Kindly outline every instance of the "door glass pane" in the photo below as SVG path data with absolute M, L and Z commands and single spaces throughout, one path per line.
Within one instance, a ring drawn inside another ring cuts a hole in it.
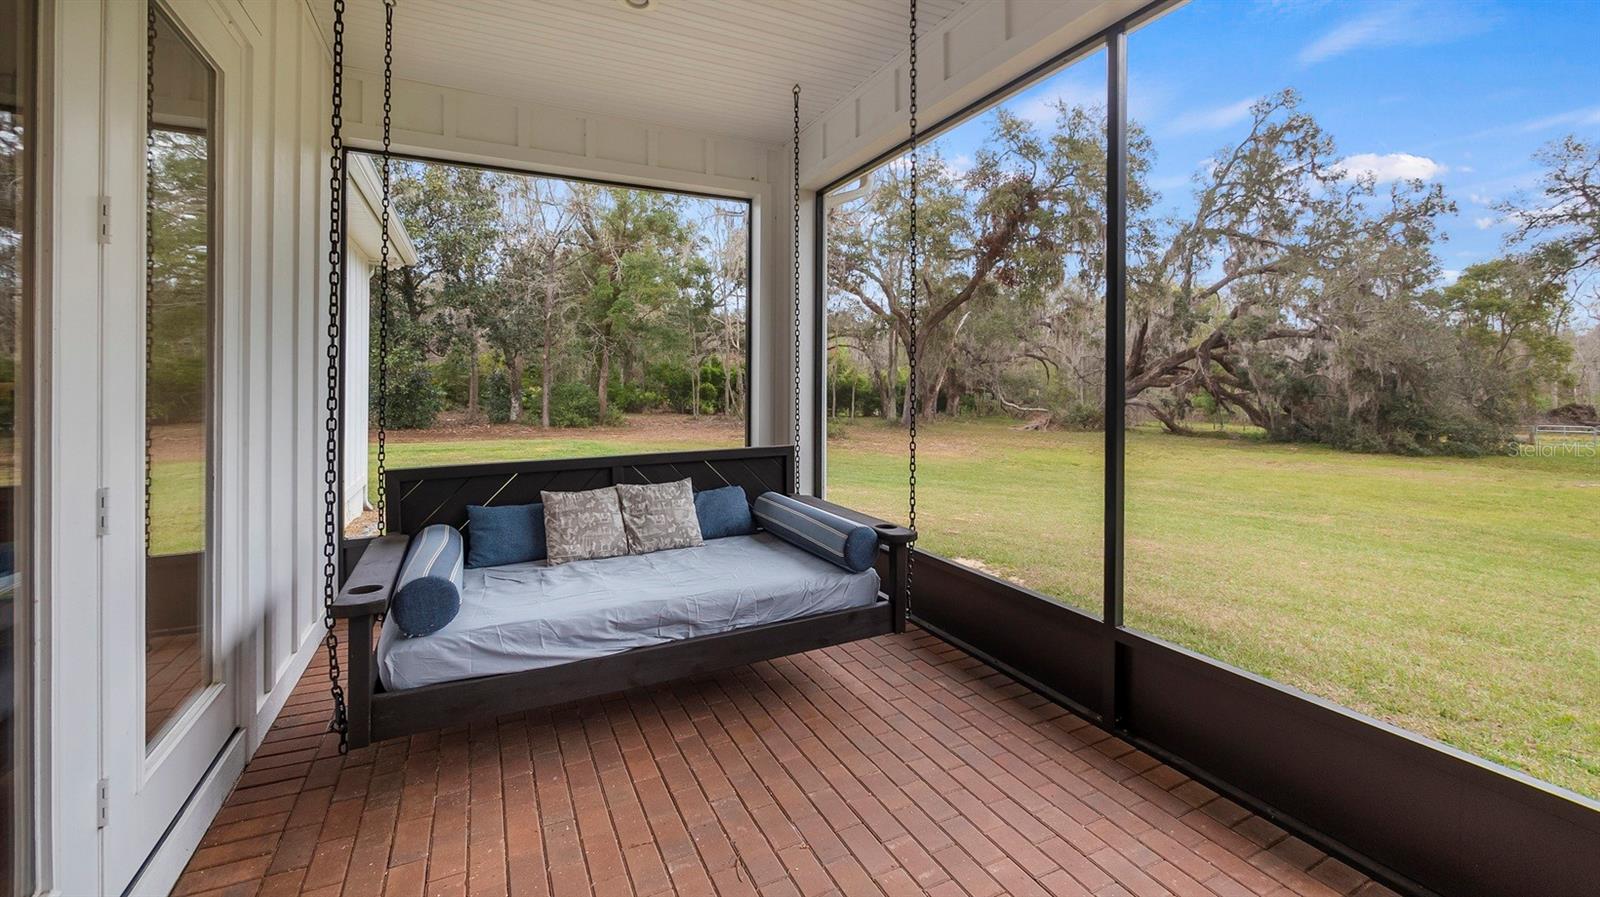
M 150 58 L 154 90 L 147 152 L 149 251 L 146 315 L 145 414 L 146 506 L 145 669 L 147 738 L 152 742 L 192 695 L 209 683 L 208 617 L 213 369 L 213 277 L 214 169 L 211 156 L 213 72 L 167 17 L 157 14 Z
M 27 885 L 27 863 L 18 854 L 18 845 L 29 843 L 14 830 L 14 821 L 23 818 L 27 794 L 26 764 L 21 760 L 27 730 L 22 713 L 28 693 L 25 654 L 29 642 L 24 570 L 29 529 L 27 492 L 28 400 L 29 331 L 32 316 L 33 192 L 33 2 L 29 0 L 0 0 L 0 149 L 0 897 L 32 890 Z

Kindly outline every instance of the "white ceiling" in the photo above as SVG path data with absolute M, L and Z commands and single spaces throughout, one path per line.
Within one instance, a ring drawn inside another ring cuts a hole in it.
M 908 26 L 905 0 L 654 0 L 653 9 L 627 9 L 621 0 L 399 0 L 395 15 L 394 77 L 700 131 L 781 144 L 789 141 L 792 127 L 791 85 L 802 84 L 802 128 L 907 49 Z M 346 63 L 358 69 L 381 70 L 383 42 L 383 0 L 349 0 L 346 16 Z M 967 0 L 919 0 L 919 31 L 925 36 Z M 308 0 L 316 11 L 331 41 L 331 2 Z

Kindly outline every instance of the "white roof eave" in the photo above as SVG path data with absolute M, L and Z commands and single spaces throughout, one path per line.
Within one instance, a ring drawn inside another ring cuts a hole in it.
M 348 184 L 352 187 L 349 206 L 348 237 L 350 250 L 358 252 L 370 262 L 377 263 L 381 255 L 381 216 L 382 198 L 381 179 L 377 166 L 370 156 L 352 153 L 346 156 Z M 415 265 L 418 261 L 415 247 L 404 226 L 391 208 L 390 227 L 391 260 L 397 265 Z

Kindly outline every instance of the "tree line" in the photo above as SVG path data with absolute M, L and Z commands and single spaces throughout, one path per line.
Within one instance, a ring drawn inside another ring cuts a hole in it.
M 690 414 L 743 415 L 747 386 L 744 365 L 747 300 L 747 206 L 735 203 L 436 163 L 393 162 L 394 209 L 417 249 L 418 264 L 391 269 L 387 359 L 388 425 L 426 428 L 445 410 L 460 411 L 467 418 L 556 426 L 585 426 L 619 421 L 622 412 L 669 410 Z M 381 346 L 374 337 L 371 358 L 374 383 Z M 376 332 L 377 281 L 372 284 Z
M 1446 284 L 1437 255 L 1441 218 L 1457 209 L 1440 185 L 1408 180 L 1387 185 L 1343 167 L 1334 141 L 1290 90 L 1256 102 L 1247 132 L 1192 176 L 1192 206 L 1181 216 L 1157 214 L 1158 194 L 1147 182 L 1156 149 L 1137 123 L 1129 127 L 1126 378 L 1118 387 L 1131 415 L 1182 433 L 1198 418 L 1249 423 L 1275 438 L 1314 441 L 1365 451 L 1476 453 L 1498 449 L 1529 416 L 1564 403 L 1592 403 L 1600 392 L 1600 338 L 1586 278 L 1600 270 L 1600 145 L 1571 136 L 1548 147 L 1536 158 L 1544 172 L 1539 195 L 1501 204 L 1515 228 L 1502 256 L 1470 267 Z M 918 328 L 922 414 L 1009 414 L 1042 425 L 1099 428 L 1105 420 L 1105 125 L 1103 108 L 1056 103 L 1053 125 L 1042 129 L 1000 108 L 969 170 L 958 172 L 933 153 L 920 171 Z M 879 169 L 830 205 L 827 279 L 831 408 L 903 420 L 908 399 L 904 349 L 910 334 L 906 168 L 897 161 Z

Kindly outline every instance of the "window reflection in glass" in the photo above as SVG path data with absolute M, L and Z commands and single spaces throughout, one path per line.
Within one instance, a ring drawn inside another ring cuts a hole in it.
M 145 677 L 147 739 L 153 742 L 192 696 L 210 682 L 207 611 L 210 570 L 211 435 L 213 410 L 214 206 L 212 143 L 212 70 L 167 17 L 158 13 L 151 63 L 155 91 L 147 148 L 148 203 L 148 260 L 145 393 L 146 510 Z

